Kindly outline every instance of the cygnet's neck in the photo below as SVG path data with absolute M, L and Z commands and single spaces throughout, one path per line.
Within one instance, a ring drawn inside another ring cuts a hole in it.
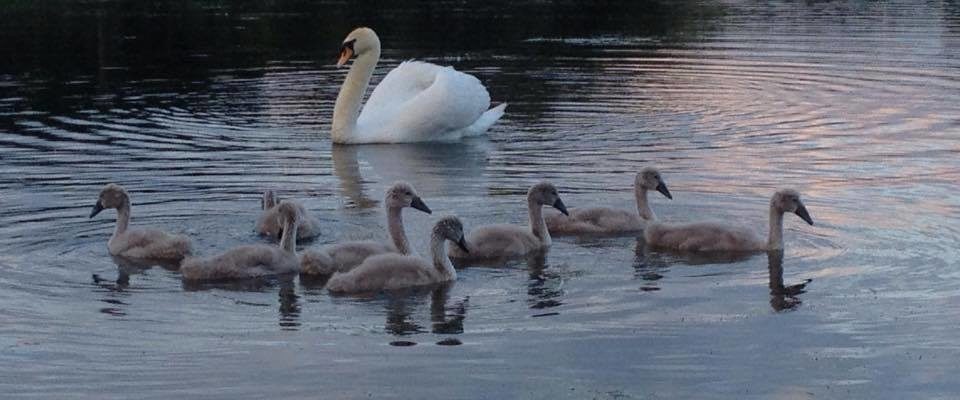
M 648 203 L 648 199 L 647 195 L 648 189 L 638 184 L 635 187 L 635 194 L 637 206 L 638 213 L 641 218 L 645 220 L 650 221 L 656 220 L 656 215 L 650 207 Z
M 430 244 L 432 260 L 433 265 L 442 276 L 449 277 L 451 281 L 456 279 L 456 271 L 451 262 L 447 254 L 447 250 L 445 244 L 445 238 L 441 233 L 434 231 L 431 236 L 431 240 Z
M 402 218 L 402 207 L 387 207 L 387 220 L 388 232 L 392 241 L 394 246 L 400 254 L 408 255 L 412 253 L 404 228 Z
M 116 223 L 115 230 L 111 239 L 115 238 L 124 233 L 128 228 L 131 216 L 131 208 L 130 204 L 129 199 L 124 199 L 123 204 L 117 207 L 117 218 Z
M 350 143 L 355 135 L 357 120 L 360 114 L 363 98 L 380 56 L 380 47 L 376 46 L 360 55 L 354 60 L 338 94 L 334 108 L 331 130 L 331 137 L 334 143 Z
M 771 204 L 769 214 L 769 235 L 767 245 L 767 250 L 783 250 L 783 211 L 778 209 L 775 205 Z
M 538 202 L 531 198 L 528 198 L 528 204 L 529 222 L 533 235 L 540 239 L 542 246 L 551 246 L 552 240 L 542 215 L 542 205 Z
M 285 218 L 283 222 L 283 229 L 280 242 L 280 246 L 284 251 L 296 255 L 296 240 L 298 233 L 298 224 L 293 220 L 289 218 Z

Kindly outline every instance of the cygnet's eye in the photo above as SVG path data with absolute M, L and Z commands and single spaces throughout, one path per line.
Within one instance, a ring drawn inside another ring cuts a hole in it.
M 409 191 L 408 191 L 406 192 L 405 193 L 406 196 L 410 196 L 413 194 Z

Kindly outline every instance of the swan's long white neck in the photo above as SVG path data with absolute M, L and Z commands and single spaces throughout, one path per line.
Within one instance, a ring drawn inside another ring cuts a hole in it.
M 552 240 L 542 215 L 542 205 L 534 199 L 528 197 L 528 203 L 529 223 L 533 234 L 541 240 L 542 245 L 547 246 L 551 246 Z
M 456 280 L 456 271 L 451 262 L 447 254 L 447 250 L 445 244 L 445 237 L 440 232 L 434 231 L 431 236 L 430 248 L 431 248 L 432 263 L 441 275 L 448 277 L 452 280 Z
M 405 231 L 402 220 L 402 207 L 387 207 L 387 220 L 388 232 L 395 247 L 400 254 L 408 255 L 411 254 L 411 249 Z
M 769 224 L 769 234 L 767 246 L 767 250 L 783 250 L 783 211 L 778 209 L 775 205 L 771 204 L 769 214 L 770 219 Z
M 635 185 L 635 194 L 637 206 L 638 213 L 641 218 L 645 220 L 650 221 L 656 220 L 656 215 L 650 207 L 648 203 L 647 188 L 642 186 L 638 184 L 639 185 Z
M 336 143 L 351 143 L 356 131 L 357 121 L 361 111 L 363 98 L 375 68 L 380 56 L 379 42 L 375 46 L 356 57 L 344 81 L 335 103 L 331 131 L 332 141 Z
M 296 240 L 298 232 L 298 225 L 295 221 L 287 218 L 283 222 L 283 230 L 280 242 L 280 247 L 285 251 L 296 255 Z
M 125 198 L 122 205 L 119 207 L 117 207 L 117 216 L 115 229 L 110 241 L 116 238 L 127 230 L 130 221 L 131 215 L 130 207 L 130 203 L 129 199 Z

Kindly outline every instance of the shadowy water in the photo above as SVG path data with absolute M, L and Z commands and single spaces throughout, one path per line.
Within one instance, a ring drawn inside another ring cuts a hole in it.
M 960 177 L 960 9 L 955 2 L 500 2 L 468 6 L 460 2 L 155 2 L 61 1 L 0 3 L 0 256 L 0 391 L 15 398 L 168 398 L 174 396 L 225 398 L 373 397 L 378 398 L 950 398 L 956 395 L 960 343 L 955 332 L 960 294 L 960 198 L 955 194 Z M 549 253 L 526 260 L 463 268 L 452 285 L 359 298 L 329 296 L 321 281 L 286 279 L 185 287 L 175 270 L 108 257 L 105 245 L 113 226 L 113 212 L 85 218 L 103 183 L 117 182 L 131 191 L 133 222 L 189 235 L 201 255 L 261 240 L 252 230 L 264 188 L 301 201 L 324 222 L 324 235 L 305 248 L 347 239 L 384 237 L 383 191 L 396 180 L 410 181 L 436 214 L 406 213 L 407 232 L 422 255 L 436 215 L 458 214 L 467 228 L 493 222 L 526 223 L 524 193 L 535 181 L 552 180 L 569 207 L 601 205 L 632 209 L 632 175 L 646 164 L 659 166 L 675 200 L 650 199 L 660 218 L 673 221 L 716 219 L 767 227 L 767 199 L 777 187 L 795 187 L 818 224 L 786 219 L 784 253 L 701 256 L 650 251 L 638 237 L 556 238 Z M 385 49 L 375 80 L 403 60 L 415 58 L 456 67 L 477 76 L 488 88 L 494 103 L 508 102 L 507 114 L 484 138 L 446 145 L 332 146 L 327 124 L 345 71 L 332 66 L 338 44 L 351 28 L 364 23 L 377 29 Z

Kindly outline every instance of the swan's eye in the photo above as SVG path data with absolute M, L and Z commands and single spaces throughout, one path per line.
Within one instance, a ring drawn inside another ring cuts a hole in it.
M 343 41 L 342 48 L 349 48 L 350 50 L 354 50 L 354 45 L 356 41 L 356 39 L 352 39 L 344 42 Z
M 405 192 L 405 195 L 410 196 L 412 195 L 412 193 L 408 191 L 409 192 Z

